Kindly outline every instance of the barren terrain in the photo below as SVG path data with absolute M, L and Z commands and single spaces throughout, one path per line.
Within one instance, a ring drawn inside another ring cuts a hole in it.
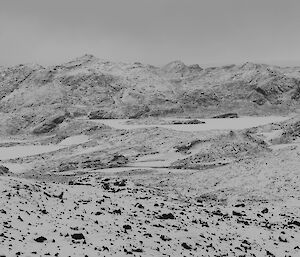
M 265 65 L 248 64 L 203 69 L 196 65 L 189 66 L 177 61 L 160 68 L 138 63 L 133 64 L 115 63 L 101 60 L 91 56 L 85 56 L 60 66 L 45 68 L 35 65 L 2 68 L 0 111 L 1 121 L 0 154 L 0 256 L 247 256 L 300 256 L 300 129 L 299 102 L 299 73 L 297 68 L 270 67 Z

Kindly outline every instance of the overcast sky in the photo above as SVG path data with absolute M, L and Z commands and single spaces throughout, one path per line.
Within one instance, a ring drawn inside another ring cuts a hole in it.
M 0 65 L 12 65 L 22 63 L 38 63 L 44 65 L 50 65 L 64 62 L 87 53 L 92 54 L 98 57 L 115 61 L 133 62 L 137 61 L 157 65 L 161 65 L 174 60 L 181 60 L 188 64 L 197 63 L 204 66 L 237 63 L 242 63 L 248 61 L 284 65 L 300 65 L 300 0 L 79 0 L 0 0 Z

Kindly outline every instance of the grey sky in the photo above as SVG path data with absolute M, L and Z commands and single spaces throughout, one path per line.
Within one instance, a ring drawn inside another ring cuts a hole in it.
M 217 65 L 243 62 L 248 61 L 288 65 L 300 65 L 300 0 L 294 0 L 80 0 L 0 0 L 0 65 L 10 65 L 22 63 L 39 63 L 43 65 L 56 64 L 89 53 L 101 58 L 128 62 L 139 61 L 156 65 L 161 65 L 173 60 L 179 59 L 189 64 L 196 63 L 203 65 Z

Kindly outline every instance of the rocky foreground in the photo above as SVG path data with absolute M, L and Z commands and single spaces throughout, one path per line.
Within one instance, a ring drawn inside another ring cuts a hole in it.
M 195 163 L 202 164 L 204 159 L 186 158 L 182 167 L 156 168 L 134 168 L 114 172 L 107 170 L 74 167 L 66 172 L 51 172 L 47 169 L 17 175 L 2 166 L 0 180 L 0 219 L 2 226 L 0 232 L 0 256 L 189 256 L 288 256 L 295 257 L 300 255 L 300 180 L 299 125 L 297 121 L 293 120 L 286 123 L 254 129 L 251 135 L 236 133 L 229 135 L 217 136 L 218 140 L 214 140 L 208 154 L 214 157 L 206 161 L 215 162 L 215 158 L 230 157 L 231 161 L 224 165 L 212 165 L 208 168 L 202 169 L 195 167 Z M 180 154 L 187 155 L 192 151 L 193 144 L 186 144 L 176 148 Z M 272 127 L 284 130 L 279 137 L 272 134 Z M 127 132 L 135 135 L 129 140 L 137 140 L 137 136 L 141 131 Z M 202 148 L 197 148 L 196 157 L 201 155 Z M 266 142 L 258 139 L 260 134 L 265 140 L 269 137 Z M 201 145 L 206 143 L 200 140 L 195 143 Z M 160 131 L 161 140 L 166 136 Z M 190 141 L 196 135 L 190 134 Z M 259 151 L 258 155 L 251 151 Z M 241 147 L 235 152 L 235 147 Z M 114 140 L 118 140 L 117 133 Z M 25 158 L 26 163 L 31 160 Z

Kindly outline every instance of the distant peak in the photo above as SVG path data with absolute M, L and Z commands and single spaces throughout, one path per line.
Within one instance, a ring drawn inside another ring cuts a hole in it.
M 9 68 L 18 69 L 28 68 L 32 70 L 37 70 L 44 69 L 44 67 L 38 64 L 34 63 L 23 63 L 25 64 L 20 64 L 12 66 L 4 67 L 5 66 L 0 66 L 0 68 L 5 68 L 5 69 Z
M 94 55 L 88 54 L 84 54 L 86 55 L 81 56 L 69 61 L 61 66 L 68 67 L 69 67 L 81 65 L 96 62 L 94 61 L 98 61 L 98 57 L 97 59 Z
M 193 64 L 188 66 L 189 68 L 189 69 L 197 71 L 200 71 L 204 69 L 202 68 L 197 64 Z
M 82 60 L 86 61 L 98 59 L 93 55 L 91 54 L 85 54 L 82 56 L 75 59 L 78 60 Z
M 173 61 L 165 65 L 164 67 L 171 66 L 187 66 L 184 64 L 185 63 L 180 60 L 176 60 L 174 61 Z
M 199 72 L 203 70 L 198 64 L 187 65 L 181 61 L 180 60 L 176 60 L 176 61 L 171 62 L 161 68 L 166 72 L 171 73 L 183 73 L 187 74 L 197 72 Z
M 251 62 L 247 62 L 243 64 L 240 66 L 240 67 L 244 69 L 259 69 L 267 66 L 267 65 L 256 63 Z
M 162 67 L 163 70 L 167 72 L 176 72 L 181 71 L 186 68 L 188 67 L 181 61 L 177 60 L 175 61 L 173 61 L 169 63 Z

